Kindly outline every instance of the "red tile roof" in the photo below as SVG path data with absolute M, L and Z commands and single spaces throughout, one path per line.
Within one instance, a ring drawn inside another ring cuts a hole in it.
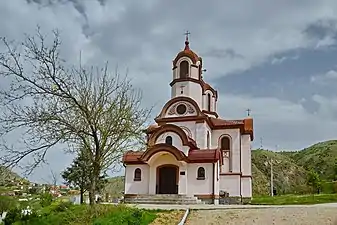
M 215 118 L 210 118 L 211 122 L 216 126 L 223 126 L 238 125 L 242 125 L 244 124 L 244 120 L 226 120 Z
M 124 153 L 122 162 L 123 161 L 125 163 L 140 163 L 142 162 L 138 159 L 143 155 L 144 151 L 129 151 L 125 153 Z
M 199 149 L 195 150 L 190 150 L 188 154 L 188 160 L 191 162 L 215 162 L 221 159 L 221 154 L 220 150 L 216 149 Z
M 217 149 L 197 149 L 193 150 L 189 150 L 188 155 L 186 159 L 187 162 L 194 163 L 208 163 L 215 162 L 222 159 L 221 155 L 221 151 Z M 139 159 L 144 153 L 144 151 L 129 151 L 124 154 L 123 158 L 123 162 L 129 164 L 140 164 L 145 163 Z

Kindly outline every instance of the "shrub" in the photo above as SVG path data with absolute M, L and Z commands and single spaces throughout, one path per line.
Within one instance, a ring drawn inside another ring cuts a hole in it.
M 8 225 L 17 224 L 17 225 L 22 224 L 31 224 L 30 221 L 37 219 L 38 219 L 38 214 L 34 211 L 31 209 L 19 207 L 15 207 L 8 212 L 4 220 L 4 225 Z M 30 211 L 26 211 L 26 213 L 23 212 L 25 209 Z
M 52 211 L 57 212 L 64 212 L 68 210 L 71 206 L 73 206 L 72 202 L 61 202 L 55 206 L 52 210 Z
M 0 196 L 0 214 L 2 214 L 2 213 L 10 210 L 16 206 L 17 204 L 16 200 L 11 197 L 7 196 Z
M 40 197 L 40 203 L 42 207 L 45 207 L 51 205 L 51 204 L 53 200 L 53 196 L 49 193 L 43 193 L 45 194 L 41 194 Z
M 301 184 L 294 188 L 295 192 L 294 190 L 295 194 L 302 194 L 300 195 L 305 194 L 311 193 L 311 188 L 308 186 L 304 184 Z
M 93 224 L 96 225 L 119 224 L 120 225 L 146 225 L 150 223 L 156 218 L 156 214 L 155 212 L 147 211 L 141 209 L 129 208 L 123 208 L 125 209 L 120 209 L 112 212 L 106 216 L 105 217 L 96 219 Z
M 333 184 L 333 193 L 337 193 L 337 182 L 336 180 Z
M 8 212 L 4 220 L 3 219 L 4 225 L 11 225 L 17 221 L 20 221 L 21 217 L 21 212 L 22 212 L 20 208 L 18 207 L 16 207 L 12 209 L 8 211 Z
M 334 182 L 328 182 L 324 181 L 323 183 L 322 181 L 322 186 L 321 188 L 323 193 L 330 194 L 334 193 Z

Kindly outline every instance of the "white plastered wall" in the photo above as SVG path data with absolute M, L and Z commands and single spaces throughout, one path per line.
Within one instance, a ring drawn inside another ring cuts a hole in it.
M 241 136 L 241 156 L 242 160 L 241 161 L 242 175 L 246 175 L 250 176 L 251 174 L 251 141 L 250 136 L 249 134 L 245 134 Z
M 168 124 L 173 124 L 180 127 L 184 130 L 187 135 L 188 136 L 189 136 L 193 139 L 195 140 L 196 136 L 195 135 L 196 125 L 195 121 L 188 121 L 184 122 L 172 122 Z
M 183 146 L 183 143 L 180 137 L 177 133 L 173 132 L 166 132 L 162 134 L 156 139 L 156 140 L 155 144 L 164 143 L 165 143 L 165 141 L 167 136 L 171 136 L 172 138 L 172 146 L 173 146 L 182 151 L 186 154 L 188 153 L 189 147 L 187 146 Z
M 193 164 L 188 164 L 187 178 L 188 182 L 188 190 L 187 194 L 190 196 L 197 195 L 206 195 L 212 194 L 213 190 L 212 182 L 213 176 L 213 164 L 211 163 L 191 163 Z M 203 167 L 205 170 L 205 180 L 198 180 L 197 177 L 197 171 L 199 167 Z
M 230 138 L 231 142 L 232 172 L 235 173 L 239 173 L 241 172 L 240 151 L 240 141 L 241 137 L 240 130 L 238 129 L 226 129 L 222 130 L 214 130 L 212 131 L 211 140 L 212 140 L 211 144 L 211 148 L 218 148 L 220 139 L 222 136 L 226 136 Z M 226 173 L 229 172 L 228 163 L 228 159 L 225 159 L 225 163 L 222 167 L 222 173 Z
M 241 187 L 242 197 L 247 198 L 251 198 L 252 196 L 252 181 L 251 177 L 241 177 Z
M 142 165 L 126 165 L 125 172 L 125 194 L 148 194 L 149 174 L 149 166 L 145 164 L 140 164 Z M 134 181 L 134 173 L 137 168 L 141 169 L 141 181 Z
M 240 197 L 240 175 L 221 175 L 220 178 L 220 190 L 225 191 L 232 197 Z
M 212 112 L 216 112 L 216 105 L 215 96 L 213 96 L 213 94 L 210 90 L 206 90 L 204 94 L 203 96 L 202 94 L 202 102 L 203 102 L 202 106 L 202 110 L 204 110 L 208 111 L 208 94 L 210 94 L 211 98 L 211 106 L 210 108 Z

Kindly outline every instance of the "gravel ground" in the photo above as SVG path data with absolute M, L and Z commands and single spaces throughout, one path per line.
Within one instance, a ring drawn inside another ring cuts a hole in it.
M 274 225 L 272 224 L 281 225 L 337 225 L 337 208 L 331 207 L 300 207 L 296 208 L 292 207 L 293 208 L 273 208 L 251 209 L 237 209 L 215 210 L 200 210 L 191 211 L 186 222 L 187 225 Z
M 172 211 L 163 213 L 158 213 L 158 217 L 149 225 L 176 225 L 180 222 L 184 215 L 185 211 L 181 210 L 176 210 Z

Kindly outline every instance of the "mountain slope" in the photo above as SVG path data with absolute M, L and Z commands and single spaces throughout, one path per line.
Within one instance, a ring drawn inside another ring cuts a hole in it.
M 104 192 L 108 193 L 112 196 L 121 196 L 123 191 L 124 191 L 124 176 L 118 176 L 116 177 L 112 177 L 108 179 L 108 182 L 104 189 Z
M 266 195 L 270 192 L 270 188 L 269 179 L 253 162 L 252 167 L 252 171 L 253 177 L 252 181 L 253 189 L 253 194 L 255 195 L 257 194 L 262 195 Z
M 303 167 L 296 164 L 294 160 L 287 156 L 271 151 L 258 149 L 252 151 L 253 194 L 258 195 L 268 194 L 270 187 L 270 176 L 271 172 L 270 168 L 270 164 L 266 163 L 272 160 L 273 162 L 273 168 L 274 186 L 279 194 L 292 193 L 299 192 L 299 189 L 307 189 L 306 181 L 307 175 L 307 171 Z
M 9 169 L 5 167 L 0 165 L 0 186 L 6 185 L 7 183 L 13 181 L 11 180 L 18 181 L 24 181 L 24 179 L 22 178 L 17 174 Z
M 313 145 L 300 151 L 294 153 L 289 156 L 299 165 L 303 167 L 307 170 L 311 170 L 312 169 L 319 173 L 322 179 L 329 181 L 336 179 L 336 175 L 334 170 L 337 159 L 337 140 L 330 140 L 332 141 L 321 142 Z

